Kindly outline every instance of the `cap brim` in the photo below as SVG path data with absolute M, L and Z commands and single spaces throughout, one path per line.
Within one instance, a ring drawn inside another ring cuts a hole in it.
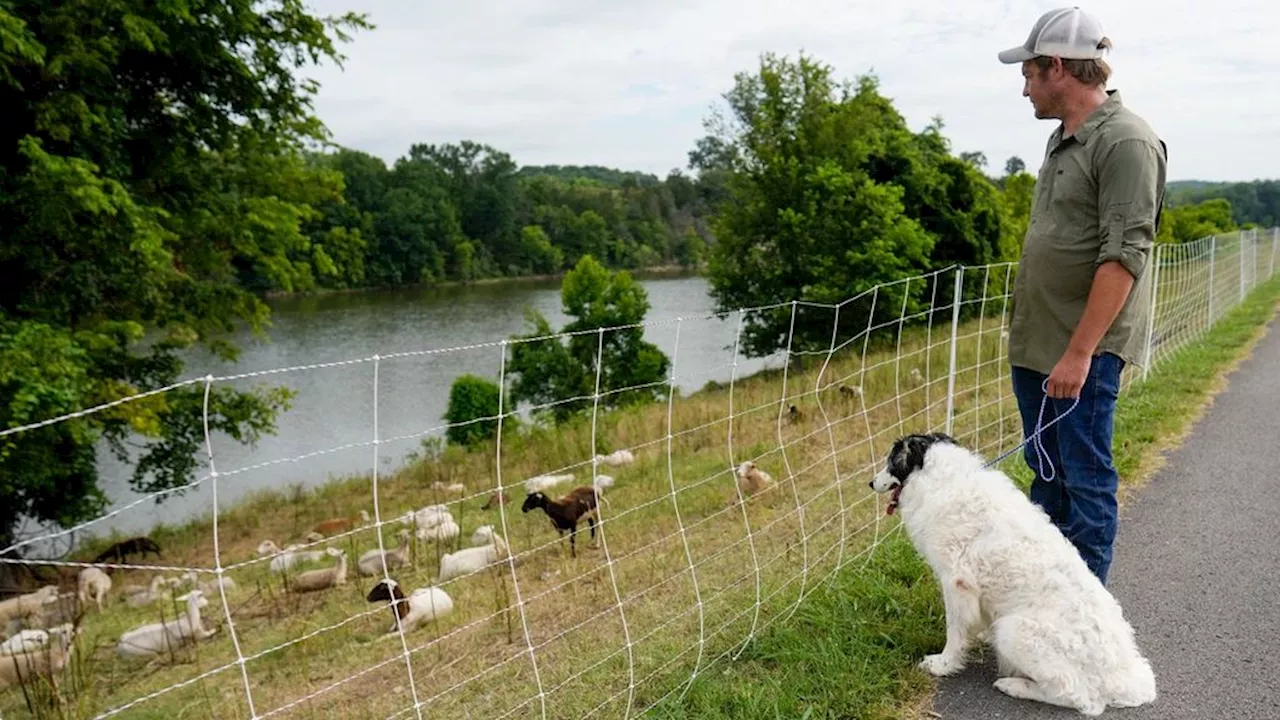
M 1035 54 L 1023 46 L 1016 47 L 998 52 L 998 57 L 1001 63 L 1008 64 L 1014 64 L 1021 63 L 1034 58 Z

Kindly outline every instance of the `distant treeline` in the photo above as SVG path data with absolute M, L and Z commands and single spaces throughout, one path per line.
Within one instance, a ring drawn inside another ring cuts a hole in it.
M 329 263 L 315 272 L 315 285 L 324 288 L 374 287 L 556 273 L 572 268 L 583 255 L 591 255 L 612 269 L 635 269 L 661 265 L 699 266 L 711 237 L 704 221 L 721 190 L 715 176 L 693 178 L 673 169 L 664 180 L 649 174 L 592 166 L 519 166 L 507 153 L 467 140 L 457 144 L 411 146 L 408 153 L 389 166 L 374 155 L 350 149 L 310 156 L 312 166 L 341 173 L 343 193 L 315 206 L 319 214 L 305 228 Z M 270 280 L 249 269 L 241 280 L 251 290 L 270 290 Z

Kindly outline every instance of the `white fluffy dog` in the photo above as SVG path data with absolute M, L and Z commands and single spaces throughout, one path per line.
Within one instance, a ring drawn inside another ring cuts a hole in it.
M 1136 645 L 1134 634 L 1117 601 L 1089 569 L 1072 544 L 1004 473 L 984 467 L 984 459 L 940 433 L 906 436 L 895 442 L 884 467 L 869 484 L 878 493 L 893 491 L 887 512 L 899 509 L 907 535 L 936 575 L 945 603 L 946 641 L 942 653 L 926 656 L 919 666 L 937 677 L 963 670 L 969 645 L 978 638 L 989 640 L 997 655 L 1000 676 L 994 687 L 1011 696 L 1071 708 L 1091 717 L 1110 707 L 1131 707 L 1153 702 L 1157 692 L 1152 669 Z

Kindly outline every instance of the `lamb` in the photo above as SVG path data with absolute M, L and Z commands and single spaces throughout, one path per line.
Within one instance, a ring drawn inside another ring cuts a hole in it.
M 753 461 L 744 461 L 737 470 L 738 486 L 743 496 L 750 497 L 760 493 L 767 489 L 772 482 L 772 478 L 765 472 L 757 467 Z
M 44 605 L 56 602 L 59 598 L 58 587 L 54 585 L 46 585 L 36 591 L 4 600 L 0 604 L 0 625 L 6 624 L 11 619 L 22 618 L 40 611 Z
M 205 629 L 199 610 L 209 604 L 202 590 L 194 590 L 185 595 L 186 614 L 169 621 L 146 624 L 125 632 L 120 638 L 116 647 L 117 654 L 123 658 L 136 657 L 154 657 L 171 650 L 209 638 L 216 633 L 216 629 Z
M 358 559 L 357 569 L 360 576 L 371 576 L 381 574 L 383 570 L 383 559 L 387 569 L 398 568 L 408 563 L 410 534 L 406 528 L 396 533 L 401 545 L 394 550 L 371 550 L 365 553 Z
M 100 569 L 93 567 L 83 568 L 78 577 L 78 601 L 83 607 L 91 597 L 101 613 L 103 606 L 103 601 L 110 590 L 112 585 L 111 577 Z
M 579 520 L 585 518 L 590 526 L 591 539 L 595 541 L 595 517 L 597 510 L 597 498 L 595 486 L 578 486 L 558 500 L 553 501 L 540 492 L 531 493 L 526 498 L 522 506 L 522 512 L 527 513 L 536 508 L 541 508 L 551 520 L 554 527 L 563 538 L 565 531 L 569 532 L 571 556 L 576 558 L 576 531 Z
M 503 539 L 494 532 L 490 525 L 476 530 L 473 543 L 485 528 L 484 544 L 474 547 L 467 547 L 441 557 L 439 575 L 436 580 L 437 584 L 452 578 L 470 574 L 478 571 L 506 556 L 508 549 Z
M 119 542 L 109 547 L 92 560 L 89 564 L 99 564 L 104 563 L 114 558 L 117 563 L 122 563 L 129 555 L 134 554 L 141 555 L 144 559 L 148 553 L 154 553 L 157 557 L 161 557 L 161 550 L 158 544 L 149 538 L 140 536 L 127 539 Z
M 407 598 L 394 579 L 387 578 L 376 583 L 366 597 L 368 602 L 394 602 L 393 611 L 398 619 L 398 625 L 406 634 L 423 623 L 449 615 L 453 609 L 453 601 L 443 589 L 434 586 L 415 589 Z M 397 622 L 393 622 L 390 628 L 383 638 L 397 636 Z
M 324 551 L 329 555 L 337 558 L 337 564 L 331 568 L 311 570 L 298 574 L 290 584 L 289 591 L 297 593 L 313 592 L 339 586 L 345 584 L 347 571 L 347 561 L 345 552 L 332 547 Z
M 330 518 L 317 523 L 311 530 L 322 535 L 327 536 L 347 531 L 353 527 L 354 521 L 350 518 Z M 359 514 L 359 521 L 364 524 L 370 523 L 370 516 L 366 510 L 361 510 Z

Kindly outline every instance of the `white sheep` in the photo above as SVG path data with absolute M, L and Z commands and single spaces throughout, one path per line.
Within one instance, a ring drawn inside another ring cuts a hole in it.
M 387 569 L 397 568 L 407 564 L 409 557 L 409 543 L 411 535 L 408 529 L 402 529 L 397 534 L 400 544 L 395 550 L 386 550 L 374 549 L 366 552 L 357 560 L 357 571 L 362 576 L 369 576 L 383 574 L 383 558 Z
M 312 592 L 339 586 L 345 584 L 347 571 L 347 561 L 345 552 L 336 548 L 329 547 L 325 552 L 329 555 L 337 558 L 337 564 L 330 568 L 311 570 L 298 574 L 289 585 L 289 591 L 297 593 Z
M 170 591 L 165 587 L 170 584 L 168 580 L 160 575 L 156 575 L 152 579 L 148 588 L 131 591 L 127 589 L 126 604 L 132 608 L 139 608 L 150 604 L 166 596 Z
M 80 572 L 78 578 L 78 601 L 83 607 L 91 598 L 100 612 L 103 607 L 103 602 L 112 586 L 112 581 L 110 576 L 99 568 L 93 567 L 87 567 Z
M 492 526 L 482 526 L 473 537 L 473 544 L 479 538 L 484 543 L 477 546 L 469 547 L 442 556 L 440 560 L 440 571 L 436 582 L 440 583 L 452 578 L 470 574 L 478 571 L 506 556 L 508 548 L 502 538 L 493 532 Z M 479 537 L 482 531 L 487 531 L 484 536 L 490 539 L 486 541 Z
M 416 535 L 419 540 L 426 541 L 440 541 L 451 540 L 457 537 L 460 533 L 460 526 L 454 521 L 452 517 L 448 517 L 433 526 L 420 528 L 416 531 Z
M 561 474 L 557 475 L 543 475 L 531 478 L 525 481 L 524 486 L 528 493 L 543 492 L 550 488 L 563 483 L 572 481 L 574 478 L 574 474 Z
M 70 622 L 47 629 L 22 629 L 4 642 L 0 644 L 0 656 L 9 656 L 40 651 L 49 646 L 50 636 L 70 636 L 74 627 Z
M 4 600 L 0 604 L 0 625 L 8 624 L 9 619 L 22 618 L 42 610 L 45 605 L 59 601 L 58 587 L 54 585 L 46 585 L 33 592 Z
M 370 591 L 366 599 L 370 602 L 394 602 L 393 611 L 398 618 L 400 627 L 406 634 L 425 622 L 449 615 L 453 609 L 453 601 L 443 589 L 434 586 L 415 589 L 407 598 L 395 580 L 387 578 L 379 581 Z M 388 631 L 382 638 L 392 637 L 398 634 L 397 624 L 394 620 Z
M 128 631 L 121 636 L 116 647 L 117 653 L 122 657 L 154 657 L 187 644 L 192 644 L 216 634 L 216 629 L 206 629 L 202 623 L 200 609 L 207 606 L 208 602 L 203 592 L 197 589 L 185 594 L 186 614 L 169 621 L 146 624 Z
M 57 634 L 58 642 L 30 651 L 0 656 L 0 691 L 27 682 L 37 676 L 49 676 L 57 685 L 57 675 L 64 668 L 71 653 L 77 630 Z
M 437 491 L 441 491 L 447 494 L 461 495 L 466 493 L 466 488 L 464 484 L 460 483 L 445 484 L 443 481 L 436 481 L 431 484 L 431 489 Z
M 299 564 L 315 562 L 323 559 L 326 555 L 325 551 L 319 550 L 309 551 L 301 550 L 302 545 L 292 544 L 281 550 L 272 540 L 265 540 L 258 547 L 259 556 L 275 555 L 269 564 L 270 572 L 283 573 Z
M 619 466 L 635 462 L 635 456 L 630 450 L 624 449 L 620 449 L 608 455 L 596 455 L 595 459 L 600 463 L 612 466 Z

